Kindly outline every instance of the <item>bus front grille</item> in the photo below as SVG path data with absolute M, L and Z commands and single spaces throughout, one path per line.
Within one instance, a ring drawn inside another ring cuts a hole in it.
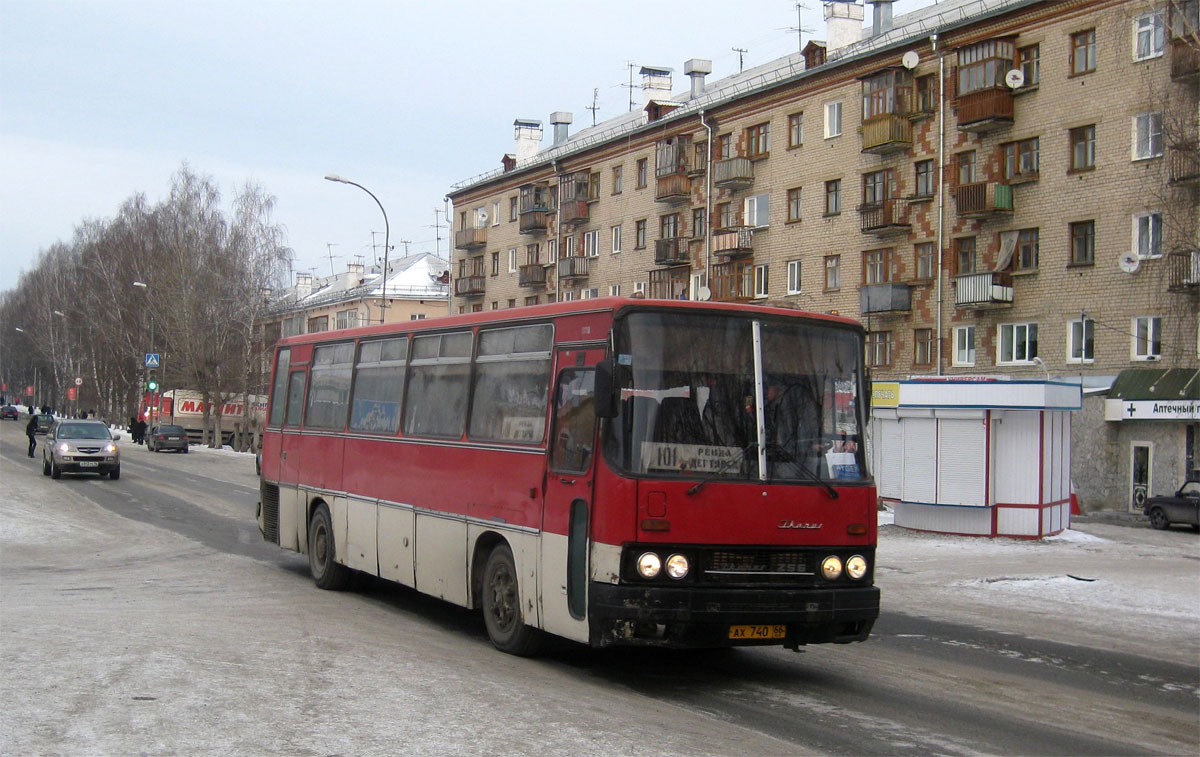
M 733 549 L 723 549 L 709 552 L 703 562 L 703 580 L 710 583 L 788 583 L 805 582 L 814 575 L 809 565 L 811 555 L 805 552 L 793 550 Z

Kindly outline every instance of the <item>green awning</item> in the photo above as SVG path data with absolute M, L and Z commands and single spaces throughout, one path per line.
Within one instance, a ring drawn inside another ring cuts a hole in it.
M 1108 393 L 1108 398 L 1134 401 L 1143 400 L 1176 401 L 1181 400 L 1200 400 L 1200 369 L 1154 369 L 1138 368 L 1122 370 L 1117 377 Z

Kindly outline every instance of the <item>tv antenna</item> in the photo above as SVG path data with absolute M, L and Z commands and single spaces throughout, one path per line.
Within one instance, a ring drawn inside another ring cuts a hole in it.
M 587 110 L 591 111 L 593 126 L 596 126 L 596 116 L 598 109 L 598 88 L 593 88 L 593 98 L 592 105 L 586 107 Z
M 338 246 L 337 243 L 327 243 L 327 254 L 329 261 L 330 266 L 331 276 L 335 275 L 333 264 L 332 246 Z M 341 257 L 340 255 L 336 257 Z
M 629 110 L 631 113 L 634 108 L 634 99 L 633 95 L 634 85 L 633 81 L 634 73 L 634 68 L 638 65 L 631 61 L 627 61 L 628 75 L 629 77 L 628 84 L 623 84 L 619 86 L 626 87 L 629 91 Z
M 730 49 L 734 52 L 738 53 L 739 59 L 739 74 L 743 71 L 744 58 L 744 54 L 748 52 L 746 48 L 734 47 Z
M 804 26 L 802 20 L 802 11 L 808 10 L 808 6 L 801 2 L 796 2 L 794 6 L 797 14 L 797 24 L 793 27 L 787 27 L 787 31 L 791 32 L 793 31 L 797 33 L 798 52 L 803 52 L 803 42 L 802 37 L 803 33 L 812 33 L 813 29 Z

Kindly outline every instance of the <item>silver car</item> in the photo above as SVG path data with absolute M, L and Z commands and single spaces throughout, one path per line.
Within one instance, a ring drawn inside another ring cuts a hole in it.
M 107 475 L 114 480 L 120 478 L 120 458 L 119 449 L 115 443 L 121 437 L 111 433 L 106 423 L 95 420 L 62 420 L 52 425 L 43 442 L 42 461 L 42 473 L 58 480 L 63 473 L 97 473 L 102 476 Z

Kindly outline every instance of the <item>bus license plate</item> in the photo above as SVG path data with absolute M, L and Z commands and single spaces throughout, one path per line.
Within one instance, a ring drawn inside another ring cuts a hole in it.
M 786 637 L 786 625 L 732 625 L 729 630 L 729 639 L 781 639 Z
M 79 463 L 79 467 L 98 467 L 98 462 L 90 461 L 84 461 Z

